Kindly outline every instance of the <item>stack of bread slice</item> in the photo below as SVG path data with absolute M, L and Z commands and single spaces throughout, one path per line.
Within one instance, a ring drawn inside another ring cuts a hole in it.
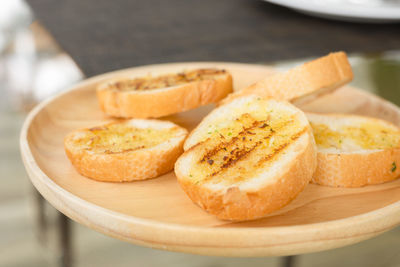
M 353 74 L 345 53 L 337 52 L 309 62 L 288 71 L 270 75 L 242 90 L 233 92 L 231 75 L 227 69 L 211 69 L 183 70 L 179 73 L 140 77 L 127 77 L 109 80 L 97 86 L 97 95 L 101 109 L 110 116 L 134 119 L 74 132 L 65 139 L 65 149 L 70 160 L 81 174 L 100 181 L 131 181 L 152 178 L 174 169 L 179 184 L 193 202 L 205 210 L 221 219 L 236 221 L 251 220 L 263 217 L 291 202 L 310 182 L 330 186 L 354 187 L 385 182 L 397 178 L 400 174 L 400 128 L 378 119 L 349 115 L 306 114 L 295 105 L 311 101 L 340 87 L 352 80 Z M 161 120 L 148 120 L 192 109 L 210 103 L 218 103 L 218 107 L 208 114 L 188 136 L 186 130 L 172 123 Z

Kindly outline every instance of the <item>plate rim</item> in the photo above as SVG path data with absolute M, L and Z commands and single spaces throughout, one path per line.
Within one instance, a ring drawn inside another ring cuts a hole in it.
M 186 245 L 179 242 L 174 245 L 174 238 L 162 237 L 172 241 L 169 247 L 145 238 L 133 227 L 148 227 L 147 232 L 160 230 L 165 233 L 169 231 L 184 237 L 185 233 L 189 231 L 200 236 L 217 235 L 222 238 L 228 235 L 235 238 L 250 234 L 254 237 L 263 237 L 264 242 L 259 242 L 255 245 L 237 246 L 244 241 L 239 238 L 235 245 L 230 247 L 234 251 L 233 255 L 228 249 L 226 253 L 217 250 L 226 249 L 227 245 L 222 246 L 212 241 L 204 248 L 212 250 L 217 248 L 215 252 L 211 251 L 197 253 L 204 255 L 267 256 L 288 255 L 293 253 L 285 252 L 281 253 L 271 250 L 271 245 L 264 241 L 266 236 L 270 237 L 281 238 L 279 232 L 286 232 L 286 236 L 297 234 L 299 239 L 297 243 L 292 243 L 288 245 L 302 244 L 306 242 L 318 242 L 314 239 L 305 237 L 312 237 L 319 234 L 322 228 L 327 232 L 340 229 L 345 230 L 351 228 L 355 232 L 359 233 L 358 239 L 354 238 L 354 234 L 347 236 L 346 231 L 342 231 L 341 234 L 330 237 L 330 241 L 336 241 L 336 243 L 316 250 L 315 246 L 295 249 L 296 254 L 324 250 L 358 242 L 387 231 L 400 224 L 400 200 L 382 208 L 365 213 L 341 219 L 309 224 L 286 226 L 262 227 L 240 227 L 234 228 L 228 227 L 193 226 L 182 224 L 165 222 L 132 216 L 104 208 L 77 196 L 60 186 L 45 173 L 36 162 L 31 150 L 28 139 L 28 131 L 35 117 L 50 103 L 59 98 L 74 91 L 80 90 L 84 86 L 99 81 L 113 75 L 145 68 L 159 67 L 169 65 L 213 64 L 224 65 L 232 65 L 271 68 L 267 65 L 229 62 L 208 62 L 182 62 L 147 65 L 117 70 L 94 76 L 77 83 L 65 90 L 39 103 L 28 115 L 23 124 L 20 135 L 20 149 L 25 168 L 31 181 L 39 192 L 58 210 L 82 224 L 101 232 L 126 241 L 156 248 L 177 251 L 196 253 L 196 251 L 185 251 L 184 247 L 190 248 L 191 245 Z M 103 227 L 101 223 L 96 224 L 82 221 L 82 214 L 74 214 L 70 207 L 63 206 L 63 201 L 53 199 L 47 190 L 56 193 L 65 200 L 74 201 L 74 205 L 83 206 L 91 212 L 113 219 L 118 218 L 128 224 L 135 226 L 129 228 L 137 234 L 127 238 L 121 237 L 119 233 L 113 233 Z M 263 251 L 248 252 L 241 254 L 237 251 L 245 250 L 259 248 Z M 367 231 L 362 231 L 363 227 L 370 226 L 373 221 L 377 222 Z M 343 243 L 337 243 L 339 239 Z M 282 242 L 281 247 L 286 245 Z M 370 97 L 374 95 L 367 93 Z
M 289 8 L 320 15 L 334 16 L 344 18 L 364 19 L 373 20 L 378 20 L 395 21 L 400 20 L 400 4 L 398 7 L 388 6 L 379 7 L 373 6 L 362 6 L 360 4 L 358 9 L 348 8 L 350 9 L 343 8 L 335 4 L 329 4 L 329 6 L 324 8 L 324 6 L 316 4 L 312 1 L 303 0 L 299 1 L 283 0 L 262 0 L 264 1 Z

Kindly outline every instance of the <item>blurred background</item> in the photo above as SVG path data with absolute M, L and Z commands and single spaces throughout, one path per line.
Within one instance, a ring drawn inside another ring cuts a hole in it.
M 400 106 L 400 24 L 396 21 L 380 20 L 366 21 L 357 17 L 337 18 L 337 14 L 327 18 L 317 18 L 300 14 L 287 8 L 256 0 L 239 1 L 101 1 L 1 0 L 0 5 L 0 233 L 0 266 L 115 266 L 209 266 L 280 266 L 284 263 L 282 258 L 233 258 L 209 257 L 155 250 L 132 245 L 103 235 L 73 222 L 59 213 L 42 199 L 30 183 L 21 161 L 18 143 L 20 129 L 24 118 L 34 105 L 49 96 L 66 89 L 84 78 L 116 69 L 154 63 L 185 61 L 232 61 L 273 65 L 283 70 L 311 58 L 321 56 L 331 51 L 344 50 L 349 53 L 355 76 L 352 85 L 370 91 Z M 400 227 L 382 235 L 355 245 L 323 252 L 303 255 L 294 258 L 294 266 L 400 266 Z M 326 2 L 335 2 L 345 6 L 345 1 L 331 1 Z M 393 13 L 392 17 L 399 17 L 400 13 Z M 373 0 L 375 6 L 380 2 Z

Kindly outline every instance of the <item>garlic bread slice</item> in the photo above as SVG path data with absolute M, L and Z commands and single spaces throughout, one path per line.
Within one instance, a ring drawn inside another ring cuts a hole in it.
M 210 69 L 198 69 L 169 74 L 131 78 L 120 78 L 104 82 L 97 87 L 97 96 L 101 109 L 110 116 L 128 118 L 155 118 L 189 110 L 204 105 L 217 102 L 232 92 L 232 77 L 226 70 L 209 68 Z
M 233 99 L 246 95 L 252 94 L 256 94 L 263 97 L 289 101 L 298 105 L 309 102 L 324 94 L 329 93 L 353 80 L 353 74 L 350 63 L 348 61 L 346 53 L 342 52 L 335 52 L 308 62 L 284 72 L 280 72 L 270 75 L 246 88 L 231 94 L 226 98 L 221 101 L 221 104 L 227 103 Z
M 92 128 L 79 130 L 71 133 L 65 138 L 64 143 L 65 150 L 68 157 L 73 165 L 79 173 L 85 176 L 99 181 L 118 182 L 123 182 L 153 178 L 172 170 L 176 160 L 183 151 L 183 143 L 187 135 L 186 129 L 180 127 L 173 123 L 165 121 L 153 120 L 132 119 L 127 121 L 120 122 L 116 122 Z
M 244 96 L 214 110 L 202 120 L 189 136 L 184 146 L 186 150 L 175 164 L 175 170 L 179 183 L 190 198 L 203 209 L 221 219 L 239 221 L 260 218 L 286 205 L 298 195 L 310 181 L 316 166 L 316 149 L 310 126 L 304 113 L 289 103 L 272 100 L 268 100 L 255 96 Z
M 377 184 L 382 183 L 396 179 L 400 174 L 400 129 L 396 126 L 386 121 L 374 118 L 354 115 L 340 114 L 322 114 L 308 113 L 307 116 L 312 126 L 318 150 L 318 166 L 311 182 L 334 187 L 359 187 L 372 184 Z

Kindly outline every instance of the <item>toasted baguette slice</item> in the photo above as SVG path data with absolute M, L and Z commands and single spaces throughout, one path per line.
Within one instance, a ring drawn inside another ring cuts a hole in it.
M 185 145 L 188 150 L 184 152 L 175 165 L 175 172 L 180 184 L 192 201 L 208 212 L 215 215 L 220 219 L 237 221 L 250 220 L 262 217 L 286 205 L 299 194 L 310 181 L 316 166 L 316 148 L 310 126 L 304 113 L 289 103 L 262 99 L 255 96 L 247 96 L 234 100 L 230 103 L 214 110 L 208 115 L 204 119 L 192 133 Z
M 286 72 L 273 74 L 265 78 L 242 90 L 232 93 L 226 98 L 222 100 L 221 104 L 227 103 L 236 98 L 245 95 L 252 94 L 256 94 L 262 97 L 271 98 L 290 101 L 296 104 L 302 104 L 310 101 L 322 95 L 330 92 L 353 80 L 353 75 L 352 70 L 347 58 L 346 53 L 342 52 L 336 52 L 314 60 L 292 69 Z
M 153 178 L 172 170 L 176 160 L 183 151 L 183 143 L 187 134 L 186 130 L 170 122 L 154 120 L 133 119 L 128 121 L 112 123 L 88 129 L 79 130 L 71 133 L 65 138 L 64 143 L 66 154 L 78 172 L 87 177 L 100 181 L 117 182 L 121 182 Z
M 360 187 L 366 185 L 383 183 L 397 178 L 400 174 L 400 129 L 389 122 L 373 118 L 351 115 L 332 114 L 328 115 L 316 114 L 308 113 L 307 115 L 312 126 L 318 149 L 318 166 L 313 178 L 312 182 L 323 185 L 335 187 Z
M 226 70 L 218 69 L 199 69 L 180 73 L 155 76 L 111 80 L 99 85 L 97 89 L 97 96 L 101 109 L 107 114 L 114 117 L 135 118 L 156 118 L 192 109 L 204 105 L 217 102 L 232 92 L 232 77 Z

